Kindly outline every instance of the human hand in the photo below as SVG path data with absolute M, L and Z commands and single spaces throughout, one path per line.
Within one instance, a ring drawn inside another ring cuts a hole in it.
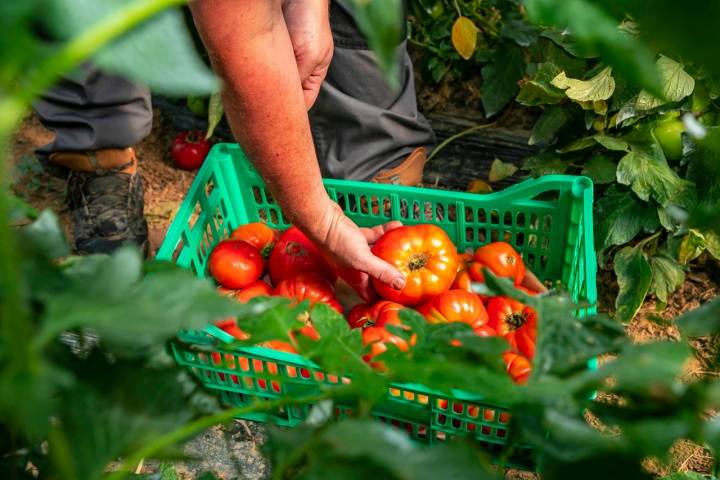
M 535 274 L 528 269 L 521 285 L 526 288 L 532 291 L 540 293 L 546 292 L 548 290 L 545 286 L 535 275 Z
M 320 249 L 337 272 L 358 294 L 364 301 L 372 301 L 375 297 L 375 293 L 371 286 L 370 278 L 374 278 L 389 284 L 398 289 L 402 289 L 405 284 L 405 277 L 393 266 L 372 254 L 370 247 L 386 232 L 403 225 L 399 222 L 394 221 L 371 228 L 360 228 L 345 215 L 337 204 L 331 203 L 324 218 L 314 224 L 307 233 Z
M 333 53 L 333 42 L 329 19 L 329 9 L 328 0 L 283 0 L 282 5 L 283 14 L 293 47 L 306 105 L 308 109 L 313 105 L 319 93 L 320 87 L 327 73 Z

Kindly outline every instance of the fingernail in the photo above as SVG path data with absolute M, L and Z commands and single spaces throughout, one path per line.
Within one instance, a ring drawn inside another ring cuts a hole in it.
M 403 288 L 404 288 L 405 284 L 406 283 L 404 278 L 402 277 L 398 277 L 393 280 L 392 285 L 395 289 L 399 290 Z

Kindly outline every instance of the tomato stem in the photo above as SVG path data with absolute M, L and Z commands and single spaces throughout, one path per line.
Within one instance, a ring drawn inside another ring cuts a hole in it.
M 412 271 L 418 270 L 424 267 L 427 263 L 430 258 L 430 255 L 424 252 L 423 253 L 419 253 L 411 255 L 410 259 L 408 262 L 408 268 Z
M 524 326 L 527 320 L 526 316 L 521 312 L 516 312 L 509 315 L 506 319 L 506 323 L 510 326 L 512 331 L 516 330 Z

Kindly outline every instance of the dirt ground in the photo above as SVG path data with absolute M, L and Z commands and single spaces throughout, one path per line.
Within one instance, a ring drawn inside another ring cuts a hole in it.
M 141 174 L 145 189 L 145 212 L 149 226 L 150 251 L 153 256 L 162 241 L 166 231 L 193 179 L 194 173 L 175 168 L 168 154 L 171 141 L 176 133 L 156 109 L 154 127 L 150 136 L 137 147 Z M 267 478 L 268 468 L 257 448 L 263 438 L 262 428 L 254 424 L 251 429 L 238 423 L 228 427 L 210 429 L 187 446 L 187 453 L 203 459 L 194 463 L 178 464 L 177 469 L 181 478 L 190 479 L 207 468 L 223 474 L 223 478 L 235 478 L 239 476 L 256 479 Z M 17 133 L 13 150 L 16 168 L 13 184 L 16 193 L 38 209 L 49 208 L 58 214 L 67 233 L 72 238 L 71 219 L 64 203 L 65 180 L 47 176 L 33 155 L 34 149 L 51 141 L 53 137 L 32 114 L 23 123 Z M 689 272 L 685 284 L 670 297 L 667 308 L 663 311 L 657 311 L 655 300 L 650 299 L 645 303 L 636 317 L 627 327 L 628 334 L 638 343 L 661 339 L 679 339 L 679 333 L 671 320 L 684 311 L 695 308 L 716 296 L 720 290 L 720 277 L 707 272 L 717 272 L 718 268 L 696 268 Z M 674 448 L 671 465 L 648 459 L 647 468 L 660 476 L 676 471 L 709 472 L 713 459 L 703 447 L 680 441 Z M 698 359 L 689 369 L 688 376 L 720 376 L 716 360 L 720 351 L 720 341 L 716 338 L 703 338 L 694 341 Z M 600 310 L 612 312 L 617 287 L 612 270 L 608 268 L 599 273 L 598 279 Z M 536 478 L 532 473 L 509 471 L 506 478 L 519 479 Z M 151 473 L 156 467 L 151 464 L 144 467 L 144 473 Z M 220 452 L 215 446 L 227 444 L 231 446 Z

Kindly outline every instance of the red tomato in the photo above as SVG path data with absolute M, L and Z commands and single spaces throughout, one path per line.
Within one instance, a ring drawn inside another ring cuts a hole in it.
M 264 258 L 268 258 L 273 248 L 278 236 L 277 231 L 272 229 L 262 222 L 256 222 L 242 225 L 233 231 L 230 238 L 234 240 L 244 241 L 256 247 L 261 253 Z
M 346 318 L 347 322 L 352 329 L 357 328 L 362 328 L 367 321 L 367 311 L 369 308 L 371 306 L 365 303 L 360 304 L 356 305 L 351 309 Z
M 272 295 L 273 290 L 271 286 L 265 282 L 261 280 L 257 280 L 257 281 L 249 285 L 243 289 L 234 293 L 234 298 L 241 303 L 247 303 L 251 299 L 260 296 L 268 296 Z
M 230 240 L 226 240 L 219 243 L 213 250 L 208 261 L 209 271 L 219 284 L 230 289 L 239 289 L 244 288 L 255 282 L 261 276 L 263 269 L 263 261 L 260 252 L 253 246 L 245 242 Z
M 494 328 L 499 335 L 507 339 L 512 349 L 530 359 L 534 357 L 536 340 L 537 314 L 534 309 L 508 297 L 494 297 L 489 300 L 487 307 L 489 318 L 489 325 Z
M 471 284 L 472 280 L 470 276 L 469 269 L 472 262 L 472 254 L 466 252 L 458 255 L 458 270 L 455 279 L 450 289 L 459 289 L 471 292 Z
M 372 247 L 372 252 L 398 269 L 406 277 L 406 286 L 400 291 L 387 284 L 373 278 L 373 285 L 380 296 L 407 306 L 418 305 L 449 289 L 456 275 L 458 262 L 456 250 L 447 234 L 438 226 L 424 224 L 413 226 L 404 226 L 386 232 Z
M 290 353 L 298 353 L 296 349 L 289 343 L 284 341 L 276 340 L 269 340 L 258 345 L 260 346 L 268 348 L 275 350 L 282 351 Z
M 503 359 L 506 364 L 508 373 L 514 382 L 522 385 L 526 384 L 532 371 L 532 366 L 530 361 L 526 357 L 514 352 L 505 352 L 503 355 Z
M 331 283 L 325 278 L 317 274 L 308 272 L 300 272 L 286 278 L 277 285 L 273 291 L 273 295 L 280 296 L 296 300 L 298 303 L 306 300 L 310 301 L 311 306 L 319 302 L 327 305 L 339 312 L 342 313 L 342 307 L 336 297 Z
M 334 282 L 336 278 L 336 274 L 324 259 L 320 251 L 300 230 L 293 226 L 284 232 L 277 241 L 270 255 L 268 262 L 269 274 L 274 285 L 278 285 L 283 279 L 301 272 L 314 272 Z
M 210 144 L 205 138 L 204 133 L 199 130 L 181 132 L 174 140 L 171 147 L 171 156 L 177 166 L 186 170 L 196 170 L 202 165 L 210 149 Z
M 450 290 L 435 297 L 429 302 L 418 308 L 418 310 L 426 319 L 430 323 L 464 322 L 475 328 L 487 324 L 488 320 L 488 314 L 482 302 L 478 296 L 464 290 Z
M 373 358 L 387 350 L 387 344 L 394 344 L 400 351 L 405 352 L 409 350 L 410 346 L 415 344 L 416 336 L 412 335 L 409 342 L 404 338 L 391 332 L 385 328 L 388 325 L 403 326 L 399 316 L 399 311 L 406 307 L 398 303 L 384 300 L 378 302 L 368 309 L 366 313 L 367 321 L 366 326 L 363 330 L 362 335 L 363 346 L 370 346 L 370 352 L 362 357 L 363 359 L 375 368 L 382 369 L 384 368 L 383 362 L 372 362 Z
M 495 242 L 478 248 L 475 252 L 473 258 L 473 262 L 470 267 L 470 275 L 473 280 L 479 282 L 484 282 L 483 268 L 487 268 L 497 276 L 511 278 L 515 285 L 520 285 L 524 279 L 526 270 L 522 257 L 518 253 L 511 245 L 505 242 Z
M 480 336 L 481 337 L 486 337 L 497 336 L 497 332 L 491 327 L 488 325 L 482 325 L 478 327 L 476 327 L 473 329 L 476 335 Z

